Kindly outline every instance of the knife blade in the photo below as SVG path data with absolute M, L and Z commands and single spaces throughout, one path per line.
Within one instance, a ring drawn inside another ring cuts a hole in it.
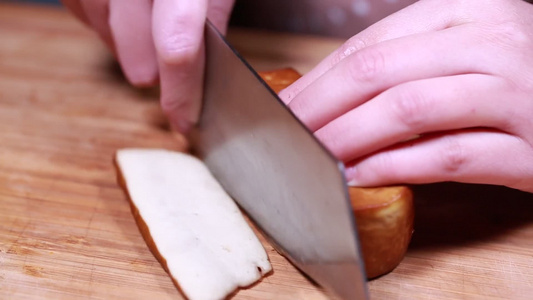
M 286 257 L 299 269 L 330 293 L 344 299 L 368 299 L 368 295 L 362 257 L 359 246 L 354 216 L 351 209 L 342 163 L 335 159 L 331 154 L 296 117 L 258 75 L 253 69 L 224 38 L 211 23 L 207 21 L 205 31 L 206 59 L 203 104 L 199 122 L 190 135 L 192 150 L 203 159 L 215 177 L 261 230 L 276 250 Z

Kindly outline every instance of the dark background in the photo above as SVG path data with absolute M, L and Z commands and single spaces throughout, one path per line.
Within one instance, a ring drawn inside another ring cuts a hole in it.
M 235 8 L 232 17 L 232 25 L 244 27 L 252 27 L 278 31 L 285 31 L 301 33 L 334 36 L 348 38 L 386 16 L 410 4 L 416 0 L 295 0 L 236 0 Z M 59 0 L 6 0 L 14 2 L 38 2 L 50 4 L 60 4 Z M 525 0 L 532 3 L 533 0 Z M 444 6 L 446 1 L 442 0 Z
M 51 4 L 60 4 L 59 0 L 11 0 L 11 2 L 37 2 Z
M 414 0 L 397 0 L 393 1 L 383 0 L 272 0 L 265 1 L 252 0 L 236 0 L 231 22 L 233 26 L 250 27 L 279 31 L 285 31 L 308 34 L 335 36 L 348 38 L 387 15 L 407 5 Z M 6 0 L 13 2 L 37 2 L 55 5 L 60 5 L 60 0 Z M 357 13 L 357 4 L 365 6 L 366 13 Z

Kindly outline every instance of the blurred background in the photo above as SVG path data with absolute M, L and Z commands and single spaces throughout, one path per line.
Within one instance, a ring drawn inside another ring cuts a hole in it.
M 414 0 L 288 0 L 267 0 L 263 1 L 253 0 L 237 0 L 232 17 L 232 25 L 247 27 L 252 27 L 280 31 L 287 31 L 308 34 L 324 35 L 342 37 L 350 37 L 382 18 L 416 1 Z M 9 0 L 13 2 L 37 2 L 55 5 L 60 5 L 59 0 Z
M 12 0 L 9 2 L 37 2 L 49 4 L 54 4 L 58 5 L 60 4 L 59 0 Z

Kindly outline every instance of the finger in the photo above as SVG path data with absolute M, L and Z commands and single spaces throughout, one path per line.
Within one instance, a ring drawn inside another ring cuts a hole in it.
M 387 89 L 393 86 L 410 81 L 428 78 L 469 73 L 488 73 L 499 62 L 495 63 L 490 48 L 483 52 L 478 49 L 480 42 L 476 40 L 476 30 L 473 26 L 466 25 L 437 32 L 420 34 L 389 41 L 365 48 L 345 59 L 302 91 L 288 105 L 294 112 L 313 132 L 346 112 L 358 106 Z M 459 49 L 454 45 L 462 45 Z
M 220 32 L 224 34 L 226 33 L 229 20 L 234 3 L 234 0 L 210 0 L 207 15 L 209 19 L 213 24 Z
M 116 53 L 109 24 L 109 0 L 80 0 L 80 3 L 87 18 L 89 25 L 97 32 L 100 37 L 113 52 Z
M 70 11 L 80 20 L 84 23 L 88 25 L 89 25 L 89 22 L 86 16 L 82 6 L 79 0 L 61 0 L 61 3 Z
M 117 0 L 110 0 L 109 9 L 110 13 L 109 22 L 115 45 L 118 59 L 126 76 L 131 83 L 138 86 L 149 86 L 156 83 L 158 75 L 158 67 L 152 35 L 152 8 L 151 0 L 133 0 L 129 1 Z
M 199 113 L 202 93 L 204 58 L 203 34 L 207 11 L 207 0 L 196 1 L 155 0 L 153 8 L 153 34 L 159 61 L 161 92 L 161 104 L 172 125 L 182 132 L 186 132 L 197 120 Z
M 415 34 L 441 30 L 445 29 L 457 24 L 456 20 L 458 15 L 457 10 L 450 6 L 458 6 L 456 2 L 446 4 L 448 9 L 442 9 L 442 3 L 438 1 L 419 1 L 381 20 L 347 40 L 342 46 L 333 52 L 324 59 L 314 68 L 290 86 L 280 93 L 280 98 L 288 103 L 300 92 L 306 87 L 345 58 L 354 53 L 367 47 L 386 41 Z
M 509 105 L 508 101 L 503 101 L 509 89 L 508 83 L 502 79 L 489 75 L 473 74 L 426 79 L 405 83 L 387 90 L 373 99 L 339 117 L 317 131 L 316 135 L 332 152 L 335 156 L 344 161 L 349 161 L 403 141 L 416 135 L 439 131 L 477 127 L 493 127 L 502 130 L 508 130 L 513 120 L 509 120 L 507 116 L 516 114 L 517 106 Z
M 519 138 L 502 132 L 479 129 L 454 132 L 449 132 L 439 135 L 431 136 L 406 144 L 402 146 L 377 153 L 347 167 L 346 175 L 350 185 L 359 186 L 377 186 L 404 183 L 412 183 L 416 184 L 447 181 L 470 183 L 497 184 L 528 191 L 533 191 L 533 160 L 530 159 L 533 152 L 531 145 Z

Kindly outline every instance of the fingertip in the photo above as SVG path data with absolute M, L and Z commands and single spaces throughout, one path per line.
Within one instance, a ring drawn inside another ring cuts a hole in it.
M 129 74 L 131 75 L 126 74 L 126 76 L 128 80 L 133 86 L 141 88 L 146 87 L 152 87 L 156 85 L 158 81 L 158 79 L 157 72 L 138 72 L 140 73 Z
M 348 187 L 369 187 L 384 186 L 392 184 L 398 184 L 393 179 L 388 177 L 372 176 L 364 176 L 358 172 L 363 169 L 355 166 L 350 166 L 345 171 L 345 176 L 347 183 Z
M 159 77 L 161 92 L 161 108 L 172 124 L 178 131 L 186 131 L 196 123 L 200 115 L 202 95 L 203 75 L 205 60 L 203 53 L 204 49 L 202 48 L 200 53 L 193 62 L 189 65 L 182 66 L 168 65 L 161 61 L 159 63 Z
M 353 187 L 357 187 L 361 186 L 361 185 L 357 177 L 357 168 L 353 165 L 351 166 L 347 166 L 345 169 L 345 176 L 347 183 L 347 185 Z
M 174 97 L 170 97 L 176 92 L 183 92 L 181 91 L 170 90 L 165 89 L 163 84 L 162 90 L 161 109 L 166 116 L 170 124 L 172 130 L 185 134 L 189 132 L 196 123 L 198 118 L 199 113 L 197 112 L 196 105 L 197 101 L 193 101 L 192 98 Z
M 173 129 L 182 133 L 186 133 L 192 128 L 199 116 L 202 94 L 203 75 L 205 58 L 203 37 L 208 4 L 208 0 L 188 1 L 160 0 L 154 1 L 152 19 L 152 33 L 158 62 L 161 90 L 161 107 L 168 118 Z
M 390 183 L 390 182 L 383 180 L 386 178 L 373 178 L 373 181 L 371 176 L 365 176 L 360 173 L 360 168 L 355 164 L 345 168 L 345 176 L 347 183 L 348 187 L 370 187 L 386 185 Z
M 186 134 L 189 133 L 196 123 L 191 117 L 188 112 L 186 108 L 166 105 L 162 101 L 162 109 L 164 113 L 167 117 L 171 130 L 178 132 L 182 134 Z
M 143 59 L 131 62 L 125 62 L 124 59 L 120 59 L 121 53 L 118 54 L 118 55 L 122 65 L 122 69 L 126 78 L 133 86 L 140 87 L 151 87 L 157 84 L 159 79 L 158 66 L 156 59 L 152 56 L 148 55 Z
M 303 91 L 307 86 L 309 84 L 307 78 L 308 80 L 308 74 L 307 74 L 300 77 L 299 78 L 287 87 L 281 90 L 278 94 L 278 95 L 284 103 L 288 105 L 290 103 L 297 97 L 299 93 Z
M 345 167 L 345 176 L 348 186 L 361 187 L 369 187 L 382 186 L 400 183 L 402 179 L 397 176 L 403 173 L 398 170 L 400 166 L 390 161 L 390 153 L 378 153 L 350 163 Z
M 110 16 L 109 20 L 110 28 L 116 47 L 116 55 L 121 65 L 123 71 L 126 77 L 131 84 L 138 87 L 147 87 L 155 85 L 158 79 L 158 64 L 153 43 L 151 26 L 152 8 L 149 0 L 123 1 L 110 0 Z

